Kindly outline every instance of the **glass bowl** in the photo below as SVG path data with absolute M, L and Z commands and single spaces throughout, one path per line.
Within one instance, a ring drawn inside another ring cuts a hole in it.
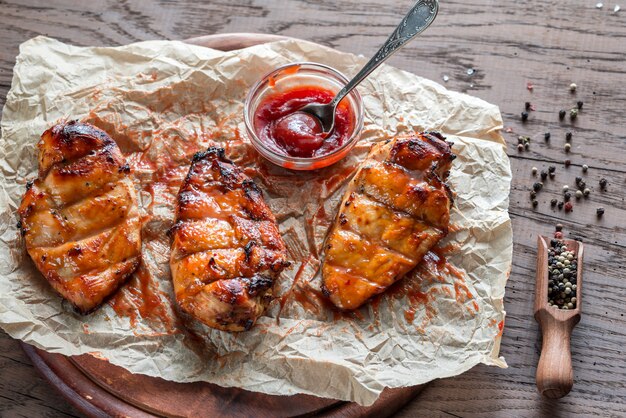
M 258 136 L 254 124 L 254 117 L 258 107 L 268 95 L 286 91 L 298 86 L 318 86 L 336 93 L 347 84 L 349 80 L 344 75 L 332 68 L 322 64 L 306 62 L 298 62 L 279 67 L 266 75 L 251 88 L 247 96 L 244 107 L 244 119 L 248 136 L 252 144 L 261 155 L 273 163 L 288 169 L 299 170 L 314 170 L 331 165 L 345 157 L 354 146 L 359 139 L 363 124 L 363 105 L 361 96 L 355 88 L 342 101 L 347 101 L 354 117 L 354 121 L 349 138 L 340 146 L 327 154 L 308 158 L 291 156 L 277 146 L 271 146 L 263 142 Z

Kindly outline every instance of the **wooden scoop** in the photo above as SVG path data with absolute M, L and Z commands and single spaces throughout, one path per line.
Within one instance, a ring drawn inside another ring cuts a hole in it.
M 570 345 L 571 333 L 574 327 L 580 320 L 582 297 L 582 276 L 583 244 L 574 240 L 561 240 L 566 244 L 568 251 L 573 251 L 577 260 L 576 305 L 574 309 L 565 310 L 548 305 L 548 251 L 550 247 L 550 238 L 538 236 L 538 247 L 534 315 L 541 328 L 543 340 L 541 353 L 536 374 L 536 384 L 541 394 L 549 398 L 560 398 L 568 394 L 573 385 L 573 372 Z

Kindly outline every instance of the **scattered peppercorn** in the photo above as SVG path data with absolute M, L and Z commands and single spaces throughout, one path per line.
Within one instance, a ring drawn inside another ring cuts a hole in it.
M 571 144 L 567 143 L 564 145 L 564 149 L 566 153 L 570 152 L 571 146 Z
M 599 183 L 601 190 L 605 190 L 608 183 L 606 179 L 605 178 L 601 178 L 599 182 Z
M 556 169 L 556 167 L 554 166 L 549 166 L 548 170 L 550 174 L 551 173 L 555 173 Z
M 522 144 L 518 144 L 517 148 L 518 150 L 518 152 L 520 152 L 524 151 L 524 145 Z
M 525 102 L 525 108 L 527 111 L 531 109 L 531 103 L 529 102 Z
M 571 141 L 572 137 L 572 133 L 571 132 L 567 132 L 565 137 L 567 142 Z
M 553 179 L 555 178 L 555 173 L 549 173 L 550 178 Z
M 550 203 L 552 207 L 555 207 L 557 204 L 557 199 L 553 199 L 555 198 L 551 199 Z
M 555 232 L 554 237 L 556 239 L 562 239 L 563 237 L 563 233 L 561 232 Z
M 573 209 L 573 204 L 571 202 L 567 202 L 564 207 L 566 213 L 568 213 L 572 211 Z
M 521 117 L 522 121 L 526 121 L 527 120 L 529 115 L 528 112 L 525 111 L 521 113 Z
M 605 212 L 605 209 L 602 207 L 600 207 L 596 209 L 596 213 L 598 217 L 602 217 Z
M 547 133 L 544 133 L 544 139 L 546 142 L 550 140 L 551 134 L 549 132 L 545 132 Z
M 557 232 L 561 232 L 563 228 L 563 225 L 559 223 L 560 224 L 556 224 L 555 229 Z
M 575 181 L 576 185 L 579 185 L 582 181 L 582 177 L 578 176 L 576 178 L 575 176 Z
M 577 88 L 577 85 L 575 83 L 571 83 L 569 87 L 570 92 L 575 92 Z
M 538 171 L 537 167 L 532 167 L 531 171 L 533 176 L 536 176 Z
M 540 174 L 540 176 L 542 180 L 546 180 L 548 176 L 548 173 L 544 170 L 542 170 Z
M 569 167 L 571 164 L 571 160 L 567 159 L 564 161 L 565 167 Z
M 543 186 L 543 183 L 539 182 L 537 182 L 533 184 L 533 190 L 536 191 L 536 192 L 541 190 Z
M 563 208 L 564 204 L 564 202 L 562 201 L 560 201 L 557 206 L 560 211 Z
M 538 202 L 537 200 L 533 200 L 532 203 L 533 207 L 537 207 L 538 206 Z
M 590 190 L 589 188 L 585 188 L 583 191 L 583 195 L 586 197 L 588 197 L 590 194 Z
M 567 203 L 571 198 L 571 193 L 569 192 L 565 192 L 564 195 L 564 199 Z
M 583 165 L 582 166 L 582 170 L 585 174 L 587 172 L 589 167 L 587 167 L 589 166 L 585 164 Z
M 518 144 L 524 144 L 525 140 L 524 142 L 524 136 L 519 135 L 517 139 L 518 139 Z
M 530 192 L 531 201 L 532 200 L 534 200 L 535 199 L 537 194 L 536 191 L 534 191 L 534 190 Z
M 560 110 L 559 113 L 559 119 L 562 120 L 564 119 L 566 115 L 566 111 L 564 110 Z
M 577 118 L 578 114 L 578 110 L 576 109 L 571 109 L 570 112 L 570 119 L 574 120 L 575 119 Z
M 584 190 L 586 187 L 586 183 L 583 181 L 581 181 L 578 185 L 579 190 Z
M 578 109 L 582 109 L 583 105 L 583 102 L 582 101 L 578 101 L 577 104 Z
M 568 185 L 564 185 L 562 188 L 562 189 L 564 193 L 568 191 L 569 190 L 569 186 Z
M 576 198 L 579 199 L 583 197 L 583 192 L 581 190 L 577 190 L 575 194 Z

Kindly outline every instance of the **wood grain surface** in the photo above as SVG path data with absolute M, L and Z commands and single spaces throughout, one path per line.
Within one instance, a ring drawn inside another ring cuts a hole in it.
M 507 316 L 501 352 L 511 367 L 504 370 L 480 366 L 458 377 L 433 382 L 398 416 L 626 416 L 626 278 L 622 270 L 626 259 L 626 48 L 626 10 L 612 14 L 613 2 L 597 10 L 595 0 L 578 1 L 442 0 L 440 13 L 435 24 L 418 39 L 392 57 L 391 64 L 499 105 L 510 133 L 506 133 L 513 173 L 510 211 L 515 239 L 513 266 L 505 300 Z M 206 2 L 152 0 L 122 1 L 0 1 L 0 105 L 4 104 L 20 42 L 41 34 L 79 45 L 118 45 L 146 39 L 182 39 L 214 33 L 258 32 L 300 37 L 345 51 L 366 55 L 373 54 L 411 4 L 411 0 L 315 0 L 293 1 L 267 0 L 222 0 Z M 535 375 L 541 344 L 539 329 L 532 316 L 537 234 L 551 234 L 555 223 L 563 222 L 565 236 L 585 242 L 585 311 L 571 338 L 574 386 L 569 396 L 556 401 L 542 398 L 535 388 Z M 50 417 L 81 416 L 38 376 L 16 342 L 0 332 L 0 416 Z M 584 163 L 591 167 L 583 177 L 593 191 L 588 199 L 575 200 L 571 214 L 549 207 L 551 198 L 560 198 L 563 183 L 572 186 Z M 528 194 L 535 179 L 530 175 L 532 166 L 542 169 L 556 165 L 556 179 L 547 181 L 538 196 L 539 206 L 533 210 Z M 558 110 L 573 108 L 579 99 L 585 103 L 576 121 L 558 120 Z M 518 134 L 531 137 L 530 150 L 521 153 L 516 150 Z M 527 100 L 535 106 L 526 124 L 519 119 Z M 571 153 L 564 154 L 565 132 L 573 132 Z M 597 182 L 603 177 L 609 180 L 607 190 L 601 193 Z M 600 220 L 596 216 L 598 206 L 607 210 Z M 573 81 L 579 86 L 574 94 L 567 89 Z M 544 143 L 543 132 L 551 132 L 550 143 Z M 563 166 L 566 159 L 572 160 L 569 169 Z M 528 81 L 534 85 L 532 92 L 527 89 Z

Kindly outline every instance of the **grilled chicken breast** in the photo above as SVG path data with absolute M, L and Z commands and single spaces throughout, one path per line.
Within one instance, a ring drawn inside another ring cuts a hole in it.
M 322 267 L 323 281 L 322 290 L 338 308 L 350 310 L 357 308 L 371 297 L 382 292 L 416 266 L 425 254 L 447 234 L 450 210 L 452 203 L 451 193 L 445 183 L 454 156 L 449 145 L 441 135 L 425 133 L 401 138 L 374 145 L 369 155 L 361 165 L 350 184 L 339 209 L 338 215 L 325 243 L 325 257 Z
M 91 125 L 75 122 L 68 122 L 56 125 L 44 132 L 38 144 L 39 152 L 39 174 L 37 179 L 29 184 L 18 211 L 20 219 L 19 226 L 24 237 L 27 250 L 36 266 L 56 291 L 73 304 L 81 312 L 86 313 L 97 307 L 128 278 L 139 265 L 141 254 L 140 226 L 135 189 L 129 177 L 130 169 L 115 142 L 103 131 Z
M 250 330 L 271 299 L 271 291 L 274 280 L 288 264 L 286 260 L 286 248 L 273 215 L 264 201 L 259 189 L 240 169 L 225 159 L 223 149 L 213 147 L 194 156 L 189 172 L 180 189 L 177 202 L 176 222 L 172 229 L 172 249 L 170 263 L 176 298 L 182 309 L 211 327 L 228 331 Z

